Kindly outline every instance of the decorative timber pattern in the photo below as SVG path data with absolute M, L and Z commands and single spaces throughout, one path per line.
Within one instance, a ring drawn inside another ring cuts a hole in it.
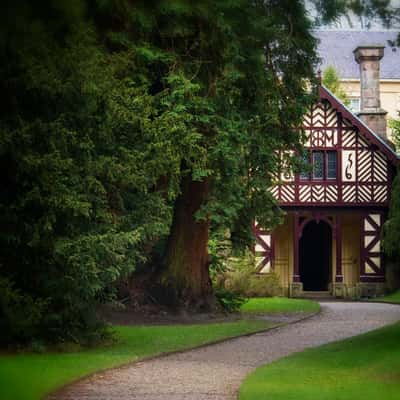
M 256 242 L 254 251 L 255 255 L 256 265 L 256 272 L 261 273 L 267 273 L 271 272 L 273 268 L 274 251 L 274 245 L 273 236 L 270 232 L 265 230 L 256 222 L 253 228 L 255 236 Z
M 384 281 L 385 275 L 381 258 L 381 231 L 383 219 L 382 215 L 378 213 L 365 215 L 361 220 L 362 225 L 361 228 L 362 235 L 361 236 L 361 258 L 360 281 L 363 282 L 375 282 Z
M 356 126 L 338 110 L 337 105 L 333 106 L 327 99 L 322 99 L 319 103 L 315 104 L 304 118 L 303 129 L 306 136 L 306 148 L 311 152 L 335 152 L 336 161 L 336 177 L 332 179 L 316 179 L 312 177 L 308 179 L 301 178 L 298 174 L 289 180 L 281 178 L 271 190 L 272 195 L 277 199 L 280 205 L 297 206 L 309 205 L 332 206 L 387 206 L 389 199 L 391 165 L 386 152 L 381 150 L 382 142 L 377 144 L 364 135 L 360 133 L 360 127 Z M 346 116 L 351 113 L 346 109 Z M 363 129 L 362 123 L 357 120 Z
M 256 240 L 255 251 L 258 272 L 267 273 L 273 270 L 278 274 L 287 275 L 290 295 L 301 294 L 302 286 L 308 278 L 302 273 L 304 260 L 301 256 L 305 249 L 300 247 L 304 227 L 311 221 L 323 222 L 329 225 L 331 234 L 332 257 L 328 263 L 332 293 L 336 296 L 352 296 L 356 293 L 367 293 L 385 282 L 385 273 L 381 250 L 381 231 L 388 208 L 390 190 L 396 168 L 399 164 L 399 158 L 389 143 L 374 132 L 352 113 L 324 87 L 319 86 L 319 102 L 312 107 L 304 118 L 302 128 L 306 137 L 304 159 L 309 168 L 293 176 L 285 165 L 286 161 L 297 154 L 291 152 L 280 154 L 280 169 L 275 176 L 276 183 L 271 189 L 271 193 L 288 215 L 285 230 L 275 233 L 264 230 L 256 223 L 254 227 Z M 281 263 L 281 255 L 288 252 L 288 259 Z M 292 240 L 292 247 L 286 246 L 286 242 Z M 319 261 L 318 268 L 323 267 Z M 286 232 L 284 240 L 282 232 Z M 276 243 L 276 259 L 274 257 Z M 292 256 L 292 262 L 289 257 L 290 252 Z

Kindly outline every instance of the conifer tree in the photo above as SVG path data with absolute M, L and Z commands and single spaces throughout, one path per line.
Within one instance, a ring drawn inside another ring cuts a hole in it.
M 400 246 L 398 237 L 400 230 L 400 176 L 398 171 L 393 183 L 391 196 L 391 200 L 388 219 L 384 226 L 384 234 L 383 247 L 384 251 L 391 263 L 391 268 L 395 267 L 398 275 L 400 271 L 399 265 L 400 259 Z M 390 126 L 392 129 L 392 135 L 397 149 L 399 148 L 400 142 L 400 120 L 390 120 Z M 400 282 L 397 282 L 398 285 Z
M 92 340 L 102 335 L 95 314 L 97 304 L 112 298 L 115 282 L 152 262 L 157 268 L 155 278 L 163 288 L 171 304 L 197 309 L 213 306 L 213 297 L 209 279 L 207 245 L 210 228 L 222 227 L 249 231 L 251 220 L 256 216 L 264 226 L 273 223 L 279 211 L 268 190 L 277 171 L 281 153 L 301 146 L 298 133 L 294 130 L 314 95 L 307 90 L 314 77 L 315 41 L 311 33 L 312 24 L 301 0 L 197 0 L 93 0 L 46 0 L 36 3 L 25 0 L 6 1 L 0 16 L 0 85 L 3 101 L 0 111 L 0 162 L 2 175 L 0 197 L 0 342 L 27 341 L 37 337 L 49 340 Z M 329 7 L 324 18 L 338 15 L 334 7 Z M 332 2 L 326 0 L 316 2 L 319 7 Z
M 341 86 L 339 75 L 334 67 L 330 65 L 325 69 L 323 74 L 322 81 L 323 85 L 327 88 L 346 105 L 349 105 L 349 100 L 345 92 Z

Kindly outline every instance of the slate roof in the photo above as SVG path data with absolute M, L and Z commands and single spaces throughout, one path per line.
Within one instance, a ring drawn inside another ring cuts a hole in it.
M 323 71 L 329 65 L 333 65 L 342 79 L 359 79 L 359 66 L 354 59 L 353 50 L 360 45 L 385 45 L 384 56 L 381 61 L 381 79 L 400 79 L 400 47 L 396 47 L 397 31 L 357 31 L 351 30 L 347 31 L 339 30 L 316 30 L 313 35 L 320 40 L 318 51 L 319 56 L 322 60 L 319 68 Z

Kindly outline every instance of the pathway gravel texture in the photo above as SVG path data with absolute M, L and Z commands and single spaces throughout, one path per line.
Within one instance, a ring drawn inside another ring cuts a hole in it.
M 236 400 L 240 384 L 249 373 L 259 366 L 276 360 L 294 352 L 363 333 L 400 320 L 400 306 L 385 304 L 349 302 L 321 302 L 322 312 L 312 318 L 265 332 L 235 339 L 229 341 L 159 358 L 128 365 L 123 367 L 96 374 L 84 380 L 68 386 L 50 398 L 60 400 L 126 400 L 130 399 L 153 400 Z

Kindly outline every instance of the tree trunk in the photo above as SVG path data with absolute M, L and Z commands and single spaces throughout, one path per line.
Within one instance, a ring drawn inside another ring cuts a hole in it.
M 209 189 L 209 180 L 193 181 L 190 176 L 186 176 L 181 183 L 181 193 L 175 204 L 172 226 L 166 249 L 165 262 L 166 267 L 162 276 L 162 283 L 168 290 L 170 300 L 181 307 L 198 311 L 214 308 L 215 304 L 209 272 L 208 247 L 209 221 L 197 221 L 194 216 L 208 197 Z

